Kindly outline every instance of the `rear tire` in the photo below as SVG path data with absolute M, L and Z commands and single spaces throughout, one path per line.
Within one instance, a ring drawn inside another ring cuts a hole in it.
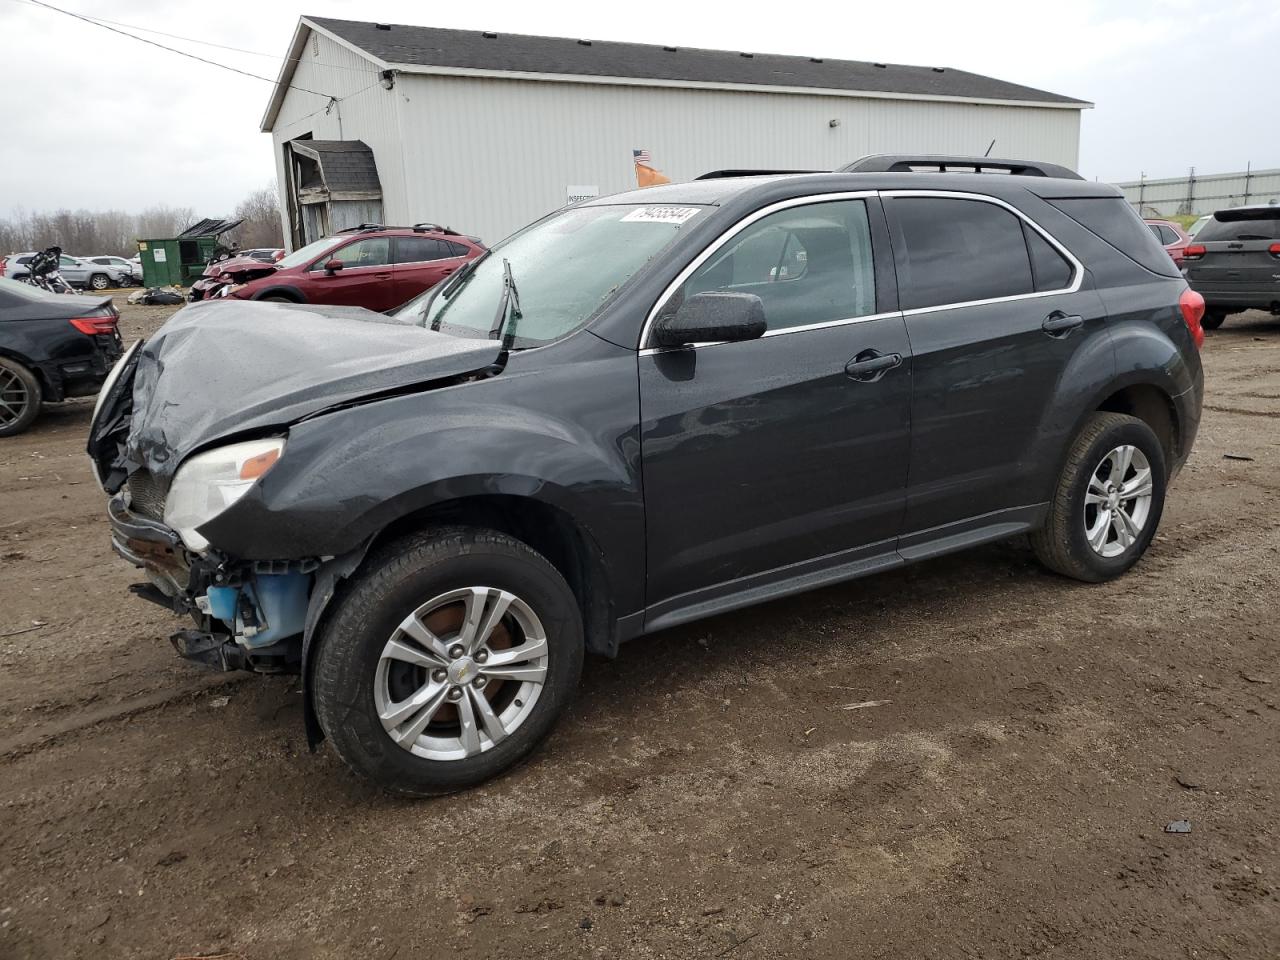
M 1051 503 L 1045 526 L 1031 534 L 1031 544 L 1040 562 L 1053 571 L 1086 582 L 1103 582 L 1119 576 L 1138 562 L 1154 536 L 1163 510 L 1167 479 L 1164 451 L 1156 435 L 1144 421 L 1128 415 L 1101 412 L 1093 415 L 1074 439 Z
M 94 290 L 99 291 L 107 289 L 112 285 L 111 279 L 107 274 L 95 273 L 90 277 L 89 286 Z
M 26 430 L 37 417 L 41 408 L 43 392 L 39 378 L 29 369 L 16 361 L 0 356 L 0 437 L 13 436 Z
M 1226 311 L 1218 310 L 1206 311 L 1201 320 L 1201 325 L 1204 330 L 1215 330 L 1220 328 L 1225 321 L 1227 315 Z
M 268 296 L 260 298 L 261 302 L 270 302 L 296 304 L 298 301 L 285 296 Z
M 369 558 L 327 617 L 318 634 L 311 679 L 314 705 L 319 723 L 339 755 L 355 771 L 390 790 L 418 797 L 468 788 L 501 773 L 522 759 L 547 735 L 576 689 L 584 656 L 583 627 L 577 601 L 561 574 L 544 558 L 522 542 L 494 531 L 448 526 L 390 542 Z

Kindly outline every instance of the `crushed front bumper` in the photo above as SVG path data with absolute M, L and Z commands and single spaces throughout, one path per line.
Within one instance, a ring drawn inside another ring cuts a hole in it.
M 189 614 L 198 628 L 179 631 L 169 638 L 180 656 L 223 670 L 242 669 L 276 673 L 295 671 L 301 661 L 302 635 L 316 562 L 239 562 L 211 555 L 203 556 L 189 552 L 176 532 L 164 523 L 131 510 L 126 493 L 117 493 L 107 503 L 113 547 L 117 554 L 146 573 L 149 583 L 132 585 L 131 592 L 180 614 Z

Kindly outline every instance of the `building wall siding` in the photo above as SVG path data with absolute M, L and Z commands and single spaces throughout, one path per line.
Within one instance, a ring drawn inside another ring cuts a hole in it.
M 304 47 L 272 132 L 273 153 L 283 212 L 285 197 L 284 143 L 308 133 L 316 140 L 362 140 L 373 149 L 383 193 L 383 211 L 399 211 L 406 208 L 404 170 L 397 97 L 381 87 L 378 67 L 371 61 L 324 36 L 313 32 Z M 305 91 L 313 91 L 338 97 L 342 100 L 326 113 L 328 97 Z M 285 237 L 290 235 L 286 224 Z
M 537 218 L 566 204 L 568 186 L 595 186 L 603 196 L 636 187 L 631 149 L 649 149 L 655 167 L 677 182 L 720 168 L 832 169 L 868 153 L 897 152 L 983 154 L 994 138 L 994 156 L 1030 157 L 1075 167 L 1078 162 L 1079 110 L 853 97 L 400 74 L 391 93 L 376 85 L 325 115 L 323 97 L 289 90 L 273 133 L 278 171 L 283 189 L 282 143 L 308 131 L 318 139 L 362 139 L 373 148 L 382 183 L 386 223 L 442 222 L 492 243 Z M 309 40 L 293 85 L 348 96 L 378 79 L 374 64 L 320 36 L 320 56 L 313 57 Z
M 398 78 L 406 156 L 412 158 L 404 215 L 447 223 L 492 242 L 566 203 L 568 185 L 598 186 L 602 196 L 636 187 L 631 149 L 649 149 L 655 167 L 677 182 L 722 168 L 832 169 L 865 154 L 883 152 L 984 153 L 994 137 L 994 155 L 1028 157 L 1077 166 L 1079 110 L 728 91 L 713 91 L 415 75 Z

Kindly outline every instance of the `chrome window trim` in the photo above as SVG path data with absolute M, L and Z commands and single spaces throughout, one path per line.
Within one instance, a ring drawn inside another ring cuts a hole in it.
M 882 198 L 927 197 L 967 200 L 990 203 L 1008 210 L 1038 233 L 1067 260 L 1073 270 L 1071 281 L 1067 286 L 1049 291 L 1038 291 L 1030 293 L 906 309 L 901 312 L 906 317 L 928 313 L 990 304 L 1021 301 L 1077 293 L 1083 284 L 1084 267 L 1074 254 L 1031 217 L 1008 202 L 986 194 L 958 191 L 900 189 L 877 192 Z
M 689 277 L 722 246 L 751 224 L 775 212 L 794 207 L 849 199 L 923 197 L 967 200 L 990 203 L 1009 211 L 1032 228 L 1068 261 L 1073 271 L 1069 285 L 1054 290 L 930 306 L 766 331 L 762 338 L 835 326 L 991 304 L 1035 299 L 1079 292 L 1083 282 L 1084 267 L 1069 249 L 1030 216 L 1006 201 L 990 195 L 972 192 L 904 188 L 895 190 L 841 192 L 809 195 L 776 202 L 745 217 L 723 233 L 686 266 L 665 289 L 648 313 L 640 338 L 640 355 L 647 356 L 670 349 L 648 345 L 650 334 L 660 308 Z M 694 349 L 724 342 L 718 341 L 688 345 Z
M 877 196 L 877 190 L 863 190 L 808 195 L 775 202 L 752 213 L 737 222 L 719 236 L 685 267 L 665 289 L 648 312 L 639 341 L 641 355 L 645 355 L 665 349 L 649 345 L 649 338 L 659 310 L 682 284 L 711 256 L 745 228 L 773 213 L 790 208 L 853 199 L 865 199 Z M 804 329 L 814 329 L 862 320 L 879 319 L 886 316 L 897 316 L 896 312 L 889 314 L 845 319 L 765 332 L 764 337 Z M 695 347 L 710 345 L 710 343 L 689 345 Z

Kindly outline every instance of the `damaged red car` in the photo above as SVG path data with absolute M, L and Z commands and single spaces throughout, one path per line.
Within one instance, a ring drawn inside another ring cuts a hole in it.
M 205 276 L 192 287 L 191 300 L 232 299 L 353 306 L 378 311 L 392 310 L 430 288 L 469 261 L 481 255 L 487 247 L 479 240 L 438 225 L 425 223 L 409 227 L 386 227 L 376 224 L 364 224 L 313 242 L 271 264 L 243 256 L 216 264 L 216 276 Z

